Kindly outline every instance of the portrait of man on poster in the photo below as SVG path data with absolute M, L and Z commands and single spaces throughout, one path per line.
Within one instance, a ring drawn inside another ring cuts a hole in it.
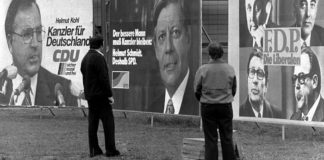
M 291 115 L 290 119 L 294 120 L 315 121 L 324 121 L 324 102 L 323 98 L 320 93 L 321 89 L 321 72 L 319 63 L 317 57 L 313 51 L 308 47 L 304 47 L 301 52 L 301 62 L 299 66 L 294 66 L 294 70 L 292 80 L 294 87 L 294 91 L 297 108 L 297 111 Z
M 153 44 L 156 58 L 158 62 L 161 79 L 165 89 L 160 92 L 160 95 L 153 97 L 153 101 L 150 106 L 149 110 L 153 112 L 157 112 L 169 114 L 182 114 L 197 115 L 199 110 L 198 103 L 195 99 L 195 96 L 193 92 L 193 83 L 195 71 L 190 68 L 189 60 L 190 54 L 192 54 L 191 50 L 192 42 L 191 28 L 190 26 L 189 7 L 185 6 L 186 2 L 182 0 L 156 0 L 153 13 L 153 23 L 154 27 Z
M 246 16 L 246 26 L 240 26 L 240 46 L 243 47 L 262 47 L 264 31 L 267 28 L 276 27 L 277 25 L 276 24 L 272 22 L 270 17 L 272 8 L 271 0 L 245 0 L 244 6 L 244 10 L 240 12 L 244 11 Z
M 281 117 L 279 112 L 275 110 L 275 106 L 269 102 L 266 98 L 269 80 L 268 76 L 269 72 L 268 70 L 268 66 L 264 65 L 263 62 L 263 53 L 257 49 L 253 49 L 253 50 L 249 57 L 247 66 L 248 90 L 248 95 L 247 97 L 240 106 L 239 111 L 239 116 L 255 117 L 260 118 L 277 118 Z
M 316 24 L 315 23 L 319 3 L 321 3 L 320 0 L 294 0 L 294 13 L 296 21 L 294 25 L 293 26 L 297 27 L 301 27 L 301 37 L 303 41 L 303 44 L 307 46 L 324 46 L 324 28 Z
M 35 0 L 12 0 L 8 9 L 5 21 L 5 30 L 6 38 L 9 50 L 12 56 L 13 64 L 17 69 L 17 77 L 12 80 L 12 87 L 13 87 L 9 103 L 12 105 L 44 105 L 77 106 L 77 98 L 71 94 L 70 88 L 71 84 L 71 81 L 65 78 L 56 75 L 41 66 L 42 58 L 42 44 L 45 34 L 45 30 L 42 25 L 39 7 Z M 58 97 L 63 95 L 63 99 L 59 98 Z

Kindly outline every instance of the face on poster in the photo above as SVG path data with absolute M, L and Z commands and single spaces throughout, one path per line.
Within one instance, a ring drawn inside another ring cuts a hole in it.
M 65 99 L 66 105 L 77 106 L 76 99 L 82 88 L 81 74 L 79 70 L 81 61 L 88 49 L 88 39 L 92 34 L 92 0 L 78 2 L 73 0 L 68 2 L 58 1 L 50 1 L 46 0 L 42 1 L 32 0 L 20 1 L 14 0 L 3 2 L 0 19 L 3 22 L 0 28 L 2 36 L 0 46 L 3 52 L 1 55 L 1 67 L 15 66 L 13 70 L 8 69 L 8 75 L 15 73 L 14 77 L 7 76 L 1 83 L 2 88 L 1 93 L 5 93 L 1 98 L 2 104 L 19 105 L 24 105 L 25 100 L 23 96 L 30 95 L 31 99 L 27 105 L 58 105 L 57 95 L 58 91 L 62 93 Z M 71 11 L 71 6 L 76 9 Z M 23 92 L 28 90 L 28 93 Z M 63 104 L 61 100 L 60 105 Z
M 322 50 L 324 45 L 323 12 L 318 9 L 324 6 L 321 1 L 307 0 L 281 0 L 277 1 L 271 0 L 246 0 L 239 3 L 240 14 L 239 17 L 240 30 L 239 51 L 240 85 L 239 116 L 248 117 L 257 117 L 261 112 L 261 117 L 268 118 L 277 118 L 297 120 L 305 120 L 308 116 L 307 121 L 322 121 L 324 120 L 318 111 L 323 109 L 322 100 L 323 91 L 321 86 L 324 67 L 320 60 L 323 60 Z M 259 59 L 260 64 L 259 67 L 253 65 L 255 59 Z M 263 100 L 252 97 L 262 97 L 258 95 L 262 95 Z M 267 83 L 262 82 L 263 76 Z M 266 90 L 261 88 L 263 83 Z M 306 64 L 311 64 L 311 67 Z
M 159 1 L 144 0 L 140 1 L 129 1 L 113 1 L 111 11 L 111 22 L 110 27 L 112 52 L 111 61 L 111 67 L 116 75 L 113 75 L 114 93 L 118 95 L 123 102 L 116 102 L 122 104 L 116 106 L 132 106 L 125 109 L 164 113 L 166 109 L 167 102 L 172 99 L 175 109 L 175 114 L 185 114 L 198 115 L 198 102 L 194 100 L 194 95 L 190 93 L 189 98 L 186 97 L 187 93 L 191 91 L 188 87 L 192 87 L 193 77 L 200 63 L 200 45 L 201 21 L 200 1 L 193 0 L 191 1 Z M 125 3 L 132 4 L 133 8 L 125 10 Z M 187 101 L 192 103 L 186 107 L 182 107 Z M 124 89 L 119 86 L 125 86 Z M 126 84 L 125 80 L 128 80 Z

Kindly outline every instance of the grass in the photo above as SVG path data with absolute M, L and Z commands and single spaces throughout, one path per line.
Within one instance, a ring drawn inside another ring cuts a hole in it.
M 70 159 L 81 160 L 90 159 L 88 153 L 87 121 L 80 110 L 58 109 L 53 110 L 56 115 L 54 118 L 48 110 L 32 109 L 2 109 L 0 113 L 0 160 L 33 159 L 51 160 L 62 159 Z M 177 117 L 171 116 L 155 115 L 153 128 L 150 125 L 150 114 L 136 113 L 127 113 L 127 119 L 122 112 L 115 112 L 116 138 L 117 148 L 121 151 L 122 156 L 109 159 L 116 160 L 177 160 L 181 159 L 181 150 L 183 138 L 202 138 L 203 134 L 199 128 L 199 118 L 195 117 Z M 324 159 L 324 137 L 322 128 L 317 128 L 315 133 L 311 127 L 291 126 L 286 126 L 286 141 L 281 140 L 281 126 L 269 124 L 261 124 L 257 125 L 252 122 L 242 122 L 234 121 L 234 127 L 237 131 L 236 141 L 242 154 L 241 158 L 247 160 L 279 160 L 312 159 L 310 160 Z M 98 134 L 101 148 L 104 150 L 104 143 L 103 130 L 101 124 L 100 125 Z M 91 159 L 98 160 L 109 158 L 103 156 L 99 156 Z
M 323 128 L 316 128 L 316 133 L 311 127 L 291 126 L 286 126 L 285 132 L 285 140 L 282 140 L 281 126 L 270 124 L 258 124 L 262 127 L 258 128 L 254 123 L 248 122 L 235 122 L 235 127 L 238 131 L 238 141 L 240 145 L 240 150 L 243 155 L 243 159 L 252 160 L 262 159 L 277 160 L 316 160 L 320 160 L 324 159 L 324 153 L 322 152 L 324 149 L 324 136 L 322 135 L 324 130 Z

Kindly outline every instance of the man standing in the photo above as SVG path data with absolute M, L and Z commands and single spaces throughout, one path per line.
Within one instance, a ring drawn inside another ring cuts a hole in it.
M 268 67 L 263 64 L 263 53 L 257 50 L 255 48 L 251 54 L 250 54 L 247 67 L 248 81 L 248 96 L 244 102 L 240 105 L 239 112 L 239 116 L 243 116 L 263 118 L 263 117 L 268 118 L 272 118 L 276 116 L 280 115 L 274 111 L 274 106 L 270 104 L 268 100 L 267 101 L 266 96 L 268 85 Z
M 90 157 L 93 157 L 97 155 L 101 155 L 103 153 L 101 149 L 98 144 L 97 129 L 98 131 L 99 120 L 101 119 L 103 126 L 104 130 L 105 142 L 106 156 L 110 157 L 120 155 L 120 151 L 116 150 L 115 141 L 115 129 L 113 113 L 111 104 L 115 102 L 112 93 L 111 87 L 109 82 L 110 80 L 109 78 L 107 65 L 102 52 L 101 51 L 103 48 L 103 41 L 102 37 L 94 37 L 90 39 L 90 49 L 83 59 L 81 65 L 81 70 L 83 77 L 83 81 L 85 97 L 87 99 L 89 107 L 89 115 L 88 117 L 89 125 L 88 129 L 89 139 Z
M 219 129 L 221 142 L 223 159 L 226 160 L 234 160 L 235 158 L 233 142 L 232 135 L 232 123 L 233 115 L 232 102 L 234 98 L 236 91 L 236 78 L 235 73 L 233 67 L 224 62 L 221 58 L 223 55 L 223 50 L 219 43 L 211 43 L 208 47 L 210 59 L 209 63 L 204 65 L 199 68 L 196 74 L 194 84 L 194 92 L 196 96 L 197 100 L 199 100 L 201 104 L 201 113 L 205 138 L 205 160 L 218 160 L 218 136 L 217 129 Z
M 294 120 L 315 121 L 324 121 L 324 100 L 320 94 L 321 86 L 321 73 L 319 63 L 317 58 L 313 51 L 308 47 L 302 49 L 301 58 L 301 64 L 294 67 L 294 74 L 292 79 L 293 81 L 297 106 L 297 111 L 290 118 Z
M 161 112 L 169 114 L 181 114 L 198 115 L 198 104 L 194 99 L 194 95 L 192 92 L 192 84 L 194 78 L 189 66 L 189 57 L 191 45 L 191 32 L 189 19 L 188 8 L 183 5 L 186 3 L 181 0 L 156 0 L 153 13 L 154 33 L 153 41 L 156 57 L 158 61 L 160 73 L 165 89 L 162 94 L 153 100 L 153 104 L 150 105 L 150 110 L 154 112 Z
M 315 24 L 316 17 L 317 15 L 317 11 L 319 0 L 295 0 L 294 6 L 295 10 L 295 15 L 296 19 L 295 26 L 297 27 L 301 27 L 301 37 L 303 41 L 303 43 L 307 46 L 324 46 L 324 29 L 321 27 Z
M 58 98 L 57 92 L 58 88 L 62 94 L 65 100 L 65 104 L 69 106 L 77 106 L 77 98 L 71 94 L 70 87 L 71 81 L 65 78 L 56 75 L 50 72 L 41 66 L 42 58 L 42 44 L 45 34 L 41 21 L 41 16 L 39 8 L 35 0 L 12 0 L 8 9 L 5 21 L 5 29 L 7 42 L 9 50 L 12 56 L 13 64 L 17 69 L 18 74 L 16 78 L 12 79 L 13 89 L 11 90 L 16 92 L 11 95 L 15 96 L 15 101 L 11 105 L 48 105 L 52 106 L 54 101 Z M 23 84 L 31 84 L 28 86 L 24 86 L 24 90 L 14 91 L 17 89 Z M 25 81 L 29 81 L 31 83 L 25 83 Z M 63 87 L 55 87 L 57 86 L 61 86 Z

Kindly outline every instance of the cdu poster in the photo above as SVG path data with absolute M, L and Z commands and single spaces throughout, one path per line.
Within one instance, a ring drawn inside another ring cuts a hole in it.
M 0 95 L 0 100 L 2 105 L 29 106 L 74 106 L 81 105 L 83 100 L 81 100 L 83 87 L 82 82 L 82 76 L 80 70 L 81 61 L 83 57 L 87 52 L 89 48 L 89 38 L 92 34 L 92 24 L 93 14 L 92 0 L 85 0 L 81 1 L 73 0 L 66 1 L 58 0 L 54 1 L 46 0 L 10 0 L 1 2 L 0 22 L 0 42 L 1 54 L 0 67 L 4 74 L 1 74 L 0 81 L 1 88 Z
M 324 84 L 321 79 L 324 75 L 324 55 L 322 54 L 324 43 L 324 14 L 321 9 L 324 5 L 323 1 L 301 0 L 241 0 L 237 6 L 239 9 L 239 15 L 236 15 L 238 22 L 232 22 L 239 25 L 239 40 L 236 42 L 231 41 L 238 49 L 235 53 L 239 59 L 239 63 L 235 65 L 239 72 L 239 101 L 237 106 L 235 115 L 240 117 L 265 118 L 275 118 L 292 120 L 311 121 L 324 121 L 324 105 L 323 96 L 324 92 L 321 86 Z M 233 32 L 233 27 L 230 22 L 230 28 Z
M 112 0 L 110 7 L 110 22 L 107 26 L 109 31 L 109 68 L 112 74 L 112 86 L 115 99 L 115 105 L 118 109 L 149 112 L 194 115 L 198 115 L 199 110 L 198 103 L 194 96 L 193 89 L 193 79 L 201 60 L 201 1 L 197 0 L 179 0 L 175 1 L 149 0 Z

